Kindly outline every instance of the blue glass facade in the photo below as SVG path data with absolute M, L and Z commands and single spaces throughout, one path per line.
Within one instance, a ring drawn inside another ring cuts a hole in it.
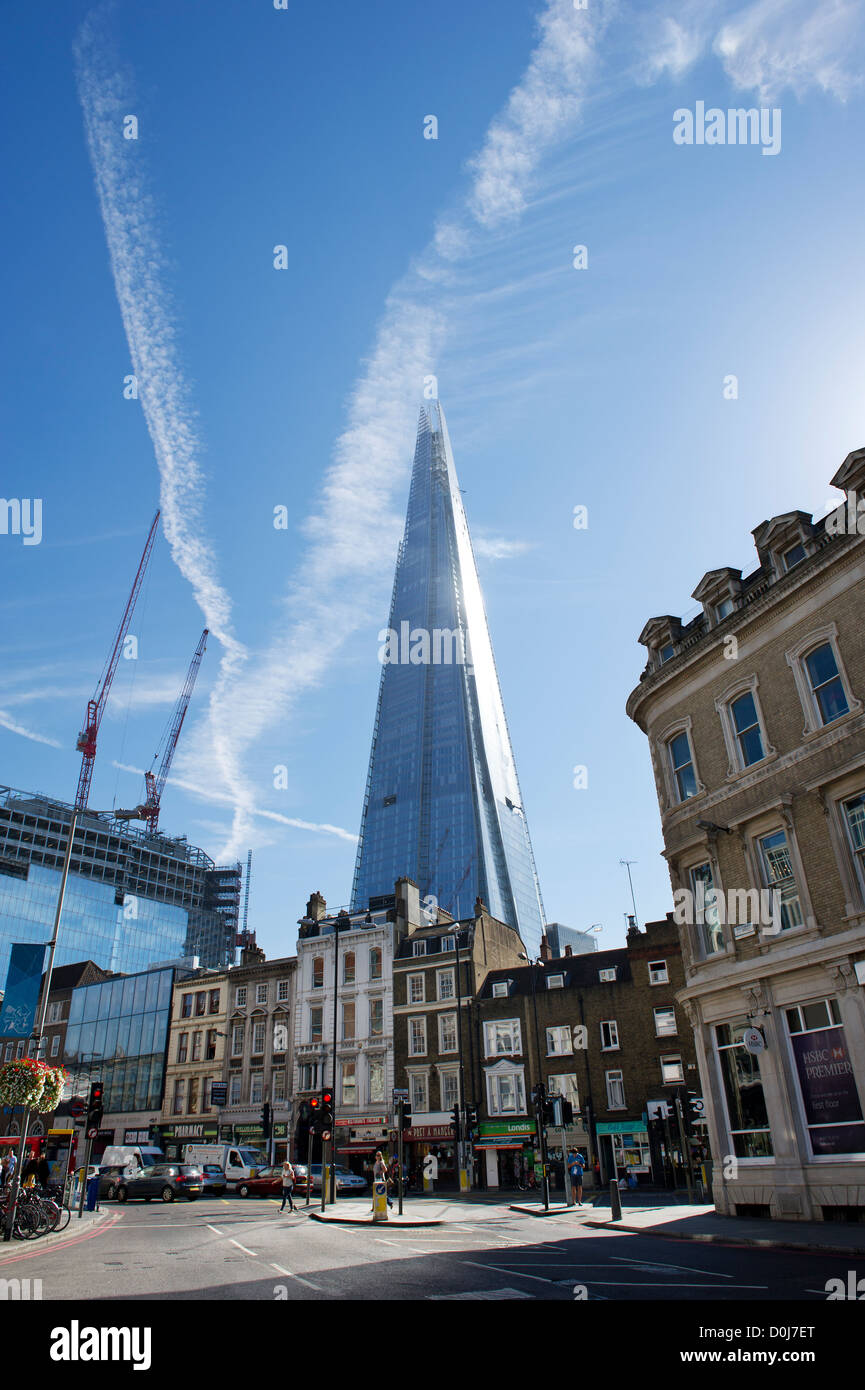
M 395 880 L 407 874 L 418 883 L 422 899 L 430 895 L 457 918 L 472 916 L 479 895 L 496 917 L 517 928 L 526 944 L 537 950 L 544 919 L 540 893 L 472 548 L 443 413 L 437 403 L 421 411 L 405 529 L 398 558 L 367 785 L 353 890 L 352 909 L 363 910 L 370 897 L 392 893 Z
M 124 905 L 117 905 L 115 890 L 111 885 L 71 873 L 67 885 L 56 956 L 57 966 L 89 959 L 106 970 L 128 973 L 145 969 L 149 964 L 183 955 L 187 934 L 187 910 L 143 897 L 129 897 Z M 0 989 L 5 982 L 12 942 L 48 942 L 51 938 L 61 876 L 60 871 L 30 863 L 26 878 L 0 873 Z
M 173 968 L 145 972 L 75 989 L 72 993 L 63 1063 L 69 1070 L 73 1091 L 78 1072 L 86 1078 L 99 1076 L 104 1086 L 104 1109 L 107 1114 L 161 1109 L 174 976 Z

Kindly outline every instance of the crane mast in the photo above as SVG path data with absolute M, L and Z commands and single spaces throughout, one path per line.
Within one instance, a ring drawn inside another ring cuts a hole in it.
M 95 695 L 88 703 L 85 725 L 78 737 L 75 747 L 83 754 L 74 807 L 79 812 L 86 810 L 90 789 L 100 724 L 133 613 L 153 547 L 160 514 L 158 509 L 150 529 L 124 613 L 117 631 L 113 647 Z
M 145 801 L 132 810 L 117 810 L 114 817 L 124 820 L 139 819 L 146 821 L 148 833 L 156 833 L 158 826 L 162 791 L 166 782 L 205 650 L 209 631 L 204 628 L 192 659 L 169 726 L 154 760 L 161 756 L 158 770 L 155 774 L 152 769 L 145 772 Z

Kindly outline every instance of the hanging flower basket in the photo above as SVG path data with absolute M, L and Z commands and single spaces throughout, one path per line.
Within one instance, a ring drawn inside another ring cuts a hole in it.
M 21 1105 L 39 1109 L 48 1071 L 53 1071 L 30 1057 L 9 1061 L 0 1067 L 0 1103 L 11 1105 Z
M 66 1074 L 62 1068 L 44 1067 L 45 1072 L 43 1090 L 38 1103 L 34 1107 L 41 1113 L 49 1113 L 56 1109 L 59 1103 L 66 1078 Z

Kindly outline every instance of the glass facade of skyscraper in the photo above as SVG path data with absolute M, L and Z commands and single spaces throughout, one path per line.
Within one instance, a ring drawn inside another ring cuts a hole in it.
M 87 811 L 78 819 L 59 937 L 57 964 L 67 964 L 88 959 L 105 969 L 130 974 L 158 962 L 195 954 L 203 966 L 216 967 L 234 963 L 239 909 L 240 865 L 219 867 L 201 850 L 180 839 L 142 831 L 110 816 Z M 0 786 L 0 989 L 5 981 L 12 943 L 50 941 L 72 811 L 68 803 Z
M 165 968 L 82 987 L 72 991 L 63 1063 L 69 1071 L 69 1086 L 71 1093 L 86 1093 L 88 1078 L 98 1076 L 104 1087 L 104 1109 L 107 1114 L 161 1109 L 174 975 L 174 969 Z
M 118 906 L 113 887 L 70 873 L 66 891 L 55 963 L 62 965 L 89 959 L 106 970 L 128 973 L 183 954 L 187 935 L 187 913 L 182 908 L 144 898 L 132 897 Z M 5 982 L 12 942 L 48 942 L 52 934 L 61 876 L 56 870 L 30 864 L 26 880 L 0 873 L 0 985 Z
M 477 895 L 497 918 L 515 927 L 531 948 L 539 945 L 544 913 L 470 538 L 443 413 L 437 403 L 421 412 L 404 536 L 399 551 L 381 681 L 353 890 L 353 909 L 362 910 L 371 897 L 392 893 L 395 880 L 406 874 L 417 882 L 423 899 L 430 896 L 457 918 L 472 916 Z

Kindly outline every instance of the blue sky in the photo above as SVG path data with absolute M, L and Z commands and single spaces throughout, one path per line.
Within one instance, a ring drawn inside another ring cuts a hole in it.
M 6 5 L 5 191 L 2 495 L 43 499 L 42 543 L 0 534 L 0 782 L 72 800 L 79 768 L 73 742 L 117 624 L 150 520 L 161 497 L 165 519 L 133 625 L 140 657 L 121 665 L 101 735 L 91 805 L 133 805 L 159 739 L 203 625 L 214 629 L 161 819 L 222 862 L 254 852 L 250 920 L 269 955 L 292 950 L 307 894 L 319 888 L 333 906 L 348 901 L 380 668 L 377 635 L 385 623 L 424 377 L 437 376 L 475 546 L 548 919 L 604 927 L 600 946 L 620 945 L 630 900 L 621 858 L 632 859 L 640 920 L 661 916 L 672 906 L 647 745 L 623 711 L 645 657 L 635 638 L 650 615 L 693 612 L 691 592 L 707 568 L 755 565 L 750 532 L 764 517 L 796 507 L 824 514 L 830 475 L 860 445 L 863 347 L 863 10 L 858 0 L 634 3 L 456 3 L 311 6 L 262 0 L 41 7 Z M 782 111 L 782 149 L 674 144 L 673 112 L 705 106 L 764 106 Z M 139 400 L 122 398 L 134 361 L 142 380 Z M 122 140 L 121 116 L 138 116 L 138 140 Z M 588 767 L 588 789 L 573 789 L 574 765 Z M 572 267 L 574 245 L 588 246 L 588 268 Z M 590 509 L 587 531 L 571 524 L 578 504 Z M 274 246 L 286 246 L 288 269 L 274 270 Z M 738 376 L 738 400 L 722 394 L 728 373 Z M 439 138 L 424 139 L 424 117 L 433 114 Z M 272 526 L 276 506 L 287 507 L 287 529 Z

